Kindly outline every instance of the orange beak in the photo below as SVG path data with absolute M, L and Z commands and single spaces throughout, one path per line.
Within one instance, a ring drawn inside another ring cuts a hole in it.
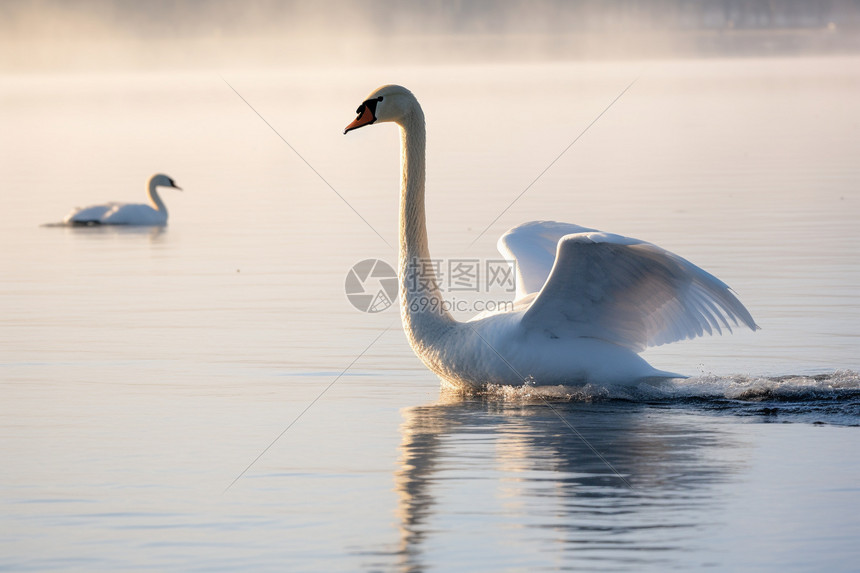
M 344 133 L 345 134 L 352 130 L 356 129 L 360 127 L 374 123 L 376 118 L 370 106 L 365 103 L 361 105 L 357 111 L 359 115 L 356 119 L 346 126 Z

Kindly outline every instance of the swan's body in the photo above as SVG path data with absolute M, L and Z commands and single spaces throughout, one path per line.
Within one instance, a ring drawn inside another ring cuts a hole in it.
M 747 310 L 722 281 L 682 258 L 652 244 L 565 223 L 530 222 L 511 229 L 498 241 L 501 254 L 512 261 L 518 287 L 513 311 L 478 316 L 467 322 L 458 322 L 445 310 L 432 266 L 419 263 L 430 260 L 424 210 L 425 174 L 425 131 L 423 111 L 414 96 L 404 88 L 392 85 L 379 88 L 358 108 L 358 117 L 344 132 L 377 122 L 395 122 L 401 127 L 401 183 L 399 245 L 400 304 L 403 326 L 412 348 L 427 367 L 449 382 L 468 385 L 507 384 L 631 383 L 644 378 L 679 376 L 655 369 L 637 354 L 647 347 L 708 334 L 741 322 L 753 330 L 758 328 Z
M 148 194 L 151 204 L 136 204 L 110 203 L 75 209 L 64 219 L 64 223 L 72 225 L 125 225 L 148 226 L 162 226 L 167 224 L 168 212 L 157 191 L 157 187 L 169 187 L 179 189 L 170 177 L 162 174 L 156 174 L 149 179 L 148 186 Z

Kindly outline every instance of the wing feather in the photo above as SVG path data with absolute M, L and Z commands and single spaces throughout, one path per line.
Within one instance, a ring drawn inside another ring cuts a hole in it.
M 635 239 L 591 230 L 565 234 L 558 240 L 553 265 L 543 280 L 542 287 L 522 317 L 522 327 L 529 329 L 539 329 L 554 337 L 592 337 L 605 340 L 639 351 L 647 347 L 727 331 L 742 323 L 753 330 L 759 329 L 750 314 L 725 283 L 688 261 L 655 245 Z M 526 224 L 509 232 L 500 240 L 500 251 L 503 247 L 511 254 L 541 253 L 552 234 L 567 228 L 585 229 L 574 225 L 552 224 L 543 232 L 536 228 L 546 222 Z M 521 282 L 518 276 L 518 292 L 534 287 L 545 261 L 532 266 L 516 255 L 517 272 L 525 272 Z M 534 245 L 528 245 L 527 236 L 538 237 Z
M 533 221 L 515 227 L 506 232 L 498 241 L 497 247 L 502 256 L 510 263 L 516 279 L 516 299 L 518 300 L 530 294 L 539 292 L 543 286 L 552 269 L 556 256 L 557 245 L 562 237 L 571 234 L 594 231 L 595 230 L 577 225 L 552 221 Z

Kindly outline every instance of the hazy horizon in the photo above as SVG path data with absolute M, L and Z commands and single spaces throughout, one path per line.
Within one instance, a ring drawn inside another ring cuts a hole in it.
M 140 4 L 124 0 L 88 0 L 71 5 L 56 0 L 10 1 L 0 6 L 0 70 L 29 71 L 247 66 L 314 65 L 346 62 L 387 63 L 446 63 L 452 61 L 505 61 L 662 58 L 669 57 L 800 55 L 857 53 L 860 5 L 844 0 L 817 2 L 785 1 L 777 5 L 759 0 L 728 0 L 692 3 L 680 0 L 611 2 L 546 0 L 527 4 L 507 1 L 411 2 L 327 2 L 323 8 L 294 1 L 258 0 L 240 5 L 227 2 L 163 1 Z

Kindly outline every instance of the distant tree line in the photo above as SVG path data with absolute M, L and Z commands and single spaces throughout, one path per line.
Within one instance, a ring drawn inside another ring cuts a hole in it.
M 665 30 L 766 29 L 825 28 L 835 26 L 854 28 L 860 26 L 860 2 L 856 0 L 533 0 L 526 2 L 518 0 L 401 0 L 368 2 L 366 17 L 380 29 L 406 28 L 458 33 L 523 31 L 528 32 L 600 31 L 622 28 Z
M 598 32 L 632 29 L 660 31 L 790 29 L 860 29 L 860 0 L 321 0 L 315 3 L 304 0 L 149 0 L 6 0 L 0 0 L 0 29 L 14 21 L 17 14 L 36 11 L 43 14 L 75 12 L 84 13 L 133 33 L 160 36 L 183 36 L 206 35 L 216 29 L 222 33 L 270 32 L 301 29 L 307 27 L 378 34 L 395 33 L 426 34 L 473 34 Z

